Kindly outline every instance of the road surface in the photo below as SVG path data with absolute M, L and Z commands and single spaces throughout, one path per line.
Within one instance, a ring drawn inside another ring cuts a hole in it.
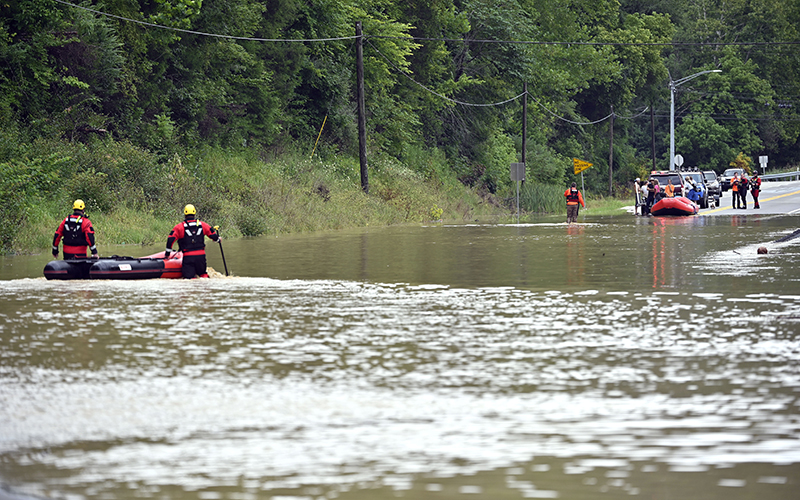
M 800 181 L 788 181 L 768 182 L 764 181 L 759 199 L 761 208 L 757 210 L 753 208 L 753 196 L 748 192 L 746 210 L 732 209 L 732 194 L 730 190 L 724 192 L 720 202 L 720 207 L 711 206 L 707 209 L 701 209 L 698 215 L 740 215 L 746 213 L 769 214 L 800 214 Z

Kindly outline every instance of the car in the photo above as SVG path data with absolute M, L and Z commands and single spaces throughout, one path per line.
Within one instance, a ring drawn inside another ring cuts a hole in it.
M 682 196 L 685 191 L 685 182 L 681 172 L 672 170 L 674 171 L 651 171 L 649 178 L 649 180 L 657 180 L 660 187 L 663 190 L 670 180 L 675 188 L 675 196 Z
M 727 191 L 730 187 L 731 180 L 737 172 L 740 177 L 744 174 L 744 170 L 740 168 L 729 168 L 724 171 L 720 177 L 720 185 L 722 192 Z
M 722 192 L 720 183 L 716 172 L 712 171 L 702 171 L 703 175 L 705 179 L 705 182 L 709 192 L 709 197 L 713 196 L 722 197 Z
M 688 189 L 694 189 L 700 193 L 697 196 L 697 202 L 700 208 L 709 208 L 709 198 L 714 202 L 714 198 L 709 196 L 709 191 L 706 185 L 704 174 L 695 168 L 690 170 L 688 169 L 681 171 L 685 182 L 690 183 L 695 187 L 687 187 L 687 189 L 685 196 L 690 198 L 694 198 L 694 196 L 689 196 Z

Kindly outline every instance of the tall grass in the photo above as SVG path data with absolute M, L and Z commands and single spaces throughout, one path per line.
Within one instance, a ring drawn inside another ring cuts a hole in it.
M 448 177 L 443 155 L 416 150 L 410 156 L 411 166 L 396 159 L 376 157 L 370 162 L 370 194 L 364 194 L 361 188 L 358 162 L 354 158 L 332 155 L 312 159 L 289 151 L 265 161 L 253 150 L 232 151 L 216 148 L 209 148 L 163 157 L 128 144 L 110 141 L 87 144 L 38 141 L 32 144 L 17 146 L 16 159 L 0 164 L 0 170 L 17 173 L 13 181 L 0 179 L 0 194 L 15 195 L 17 210 L 8 218 L 15 223 L 0 226 L 1 251 L 8 253 L 26 253 L 48 251 L 57 224 L 69 213 L 74 199 L 81 198 L 86 202 L 88 215 L 93 222 L 100 251 L 107 244 L 152 244 L 166 238 L 169 229 L 183 217 L 182 208 L 187 203 L 195 204 L 201 219 L 220 226 L 226 237 L 250 236 L 426 221 L 431 219 L 464 220 L 505 210 L 487 202 L 473 190 Z
M 566 214 L 566 201 L 564 195 L 565 188 L 555 185 L 526 183 L 520 191 L 520 205 L 527 213 L 544 214 Z M 624 213 L 622 209 L 633 204 L 632 196 L 615 197 L 589 196 L 584 193 L 584 201 L 587 207 L 581 209 L 584 214 L 597 215 L 618 215 Z
M 557 214 L 566 212 L 564 193 L 564 188 L 556 185 L 532 183 L 525 183 L 520 192 L 520 205 L 526 212 L 542 214 Z

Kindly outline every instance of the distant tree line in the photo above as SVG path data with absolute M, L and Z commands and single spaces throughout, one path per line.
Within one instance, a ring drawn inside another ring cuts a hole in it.
M 0 4 L 0 163 L 20 155 L 19 144 L 43 139 L 84 142 L 122 140 L 166 157 L 201 146 L 259 149 L 265 157 L 296 147 L 311 149 L 325 119 L 319 155 L 356 154 L 354 22 L 363 22 L 369 154 L 404 158 L 422 149 L 439 151 L 461 181 L 493 192 L 509 184 L 508 165 L 521 160 L 522 98 L 499 104 L 521 94 L 525 82 L 528 90 L 527 164 L 529 181 L 562 185 L 572 179 L 571 157 L 579 157 L 596 165 L 585 173 L 587 187 L 603 191 L 608 185 L 610 113 L 614 112 L 613 182 L 620 186 L 652 167 L 654 148 L 657 168 L 668 168 L 670 82 L 703 70 L 720 69 L 676 88 L 676 149 L 690 165 L 721 171 L 741 153 L 751 156 L 769 155 L 771 166 L 800 163 L 800 45 L 800 0 L 117 0 L 84 0 L 74 6 L 58 0 L 13 0 Z

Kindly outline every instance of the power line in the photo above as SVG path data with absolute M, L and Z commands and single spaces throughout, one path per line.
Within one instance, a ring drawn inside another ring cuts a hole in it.
M 337 37 L 331 38 L 307 39 L 274 39 L 251 37 L 244 37 L 203 32 L 183 29 L 165 26 L 129 18 L 108 13 L 78 5 L 62 0 L 52 0 L 58 3 L 104 16 L 142 25 L 161 29 L 196 35 L 246 41 L 269 42 L 287 42 L 291 43 L 336 41 L 357 39 L 358 36 Z
M 246 41 L 300 43 L 351 40 L 362 38 L 396 70 L 411 81 L 425 90 L 441 98 L 459 105 L 474 107 L 487 107 L 503 105 L 523 97 L 525 93 L 520 94 L 504 101 L 492 103 L 470 103 L 456 100 L 438 93 L 415 80 L 394 65 L 388 58 L 369 42 L 369 38 L 434 41 L 466 42 L 464 39 L 424 37 L 403 37 L 376 35 L 368 37 L 353 36 L 311 39 L 275 39 L 252 37 L 245 37 L 203 32 L 166 26 L 116 15 L 78 5 L 62 0 L 53 0 L 58 3 L 104 16 L 137 24 L 172 31 L 196 35 Z M 469 43 L 489 43 L 547 45 L 630 46 L 721 46 L 725 45 L 746 46 L 800 45 L 800 41 L 786 42 L 694 42 L 644 43 L 609 42 L 576 42 L 496 40 L 482 39 L 480 40 L 469 40 Z M 552 116 L 565 122 L 577 125 L 590 125 L 600 123 L 607 120 L 613 116 L 623 119 L 633 119 L 637 118 L 646 112 L 648 108 L 636 115 L 629 117 L 620 116 L 612 113 L 598 120 L 586 122 L 577 122 L 558 115 L 550 110 L 528 92 L 527 94 L 543 109 Z M 799 121 L 796 119 L 766 118 L 754 117 L 750 118 L 738 117 L 734 115 L 722 115 L 718 116 L 704 115 L 719 120 L 736 119 L 790 121 Z M 661 118 L 666 115 L 654 115 Z
M 476 107 L 486 107 L 499 106 L 516 100 L 525 95 L 524 93 L 518 95 L 509 99 L 500 102 L 480 104 L 474 103 L 469 103 L 456 100 L 440 94 L 410 77 L 410 76 L 400 69 L 387 57 L 370 42 L 367 39 L 367 44 L 389 63 L 395 70 L 420 87 L 432 94 L 453 103 L 465 106 Z
M 785 118 L 772 115 L 747 115 L 725 114 L 690 113 L 681 116 L 684 118 L 691 117 L 711 118 L 713 120 L 735 121 L 736 120 L 759 121 L 792 122 L 800 121 L 800 117 L 795 118 L 789 117 Z M 669 118 L 670 114 L 655 114 L 655 118 Z
M 788 96 L 767 96 L 757 93 L 717 91 L 705 91 L 690 89 L 677 89 L 676 92 L 681 93 L 694 94 L 704 96 L 728 96 L 740 99 L 753 100 L 764 99 L 762 98 L 769 97 L 774 101 L 789 102 L 797 102 L 800 96 L 796 95 Z
M 430 41 L 444 41 L 455 42 L 542 45 L 611 46 L 671 46 L 675 47 L 688 46 L 767 46 L 800 45 L 800 41 L 774 42 L 592 42 L 570 41 L 499 40 L 485 39 L 468 40 L 456 38 L 436 37 L 428 37 L 368 35 L 373 38 L 409 40 Z M 64 0 L 52 0 L 58 3 L 104 16 L 155 28 L 197 35 L 247 41 L 299 43 L 351 40 L 359 38 L 359 36 L 352 36 L 310 39 L 276 39 L 227 35 L 189 30 L 156 24 L 112 14 L 71 3 Z
M 610 113 L 610 114 L 598 120 L 587 122 L 580 122 L 574 121 L 558 115 L 551 111 L 546 107 L 539 101 L 534 97 L 528 93 L 535 102 L 543 109 L 548 113 L 554 117 L 560 120 L 571 124 L 578 125 L 591 125 L 595 124 L 600 123 L 614 116 L 614 113 Z
M 635 119 L 641 116 L 651 108 L 649 106 L 644 108 L 641 112 L 635 115 L 631 116 L 619 116 L 621 115 L 614 114 L 615 118 L 626 119 Z
M 380 55 L 398 72 L 415 84 L 432 94 L 453 103 L 465 106 L 476 107 L 487 107 L 503 105 L 518 99 L 526 94 L 524 93 L 503 101 L 492 103 L 481 104 L 464 102 L 453 99 L 436 92 L 423 84 L 415 80 L 405 72 L 400 69 L 387 57 L 370 42 L 367 39 L 367 44 Z M 587 122 L 580 122 L 568 119 L 551 111 L 528 91 L 527 95 L 543 109 L 554 117 L 562 121 L 576 125 L 591 125 L 603 122 L 614 116 L 623 119 L 633 119 L 645 113 L 649 107 L 645 109 L 637 115 L 629 117 L 621 116 L 612 113 L 598 120 Z
M 504 40 L 482 39 L 469 40 L 457 38 L 435 37 L 403 37 L 380 35 L 369 35 L 374 38 L 395 39 L 409 39 L 419 41 L 440 41 L 453 42 L 513 44 L 534 45 L 541 45 L 612 46 L 671 46 L 675 47 L 688 46 L 763 46 L 788 45 L 800 45 L 800 41 L 778 42 L 596 42 L 562 41 Z

